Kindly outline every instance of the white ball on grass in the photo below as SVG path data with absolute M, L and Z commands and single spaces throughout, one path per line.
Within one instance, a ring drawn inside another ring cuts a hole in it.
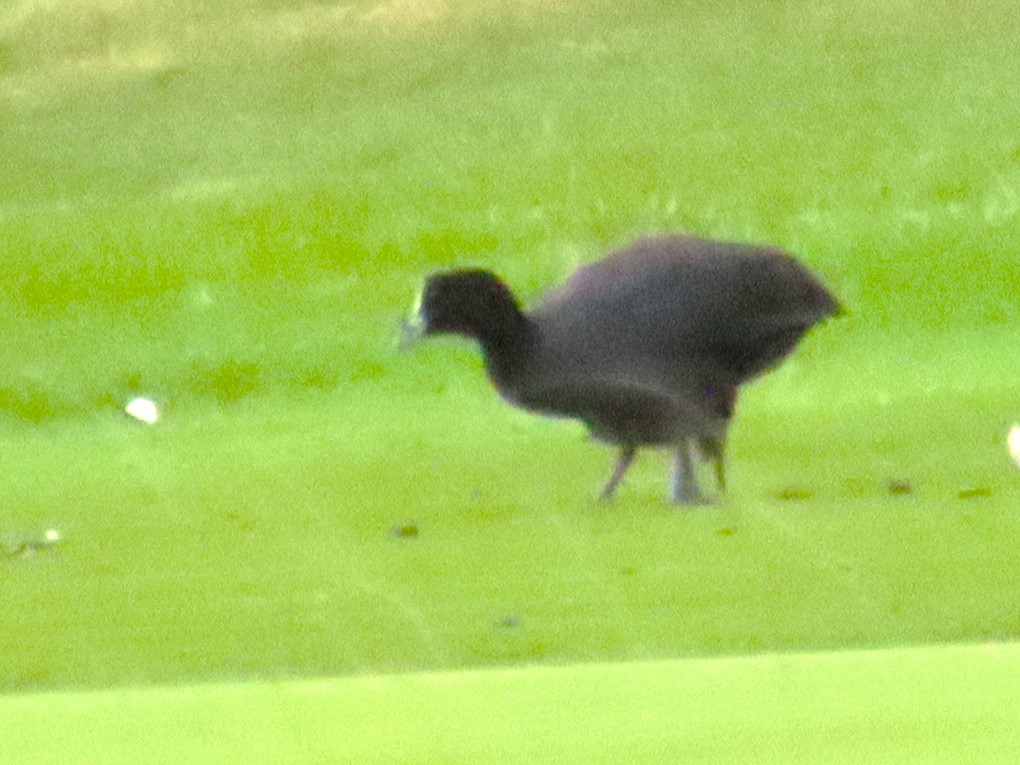
M 130 400 L 125 407 L 125 412 L 130 416 L 144 423 L 151 425 L 157 422 L 160 416 L 158 405 L 151 399 L 143 397 L 137 397 Z
M 55 529 L 48 529 L 44 534 L 44 539 L 49 543 L 54 543 L 60 541 L 61 535 L 59 531 Z
M 1007 445 L 1010 456 L 1018 468 L 1020 468 L 1020 425 L 1014 425 L 1007 436 Z

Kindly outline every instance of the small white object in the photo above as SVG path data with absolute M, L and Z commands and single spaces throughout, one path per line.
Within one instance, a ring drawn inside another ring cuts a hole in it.
M 130 400 L 125 407 L 125 412 L 132 417 L 147 424 L 151 425 L 157 422 L 160 416 L 157 404 L 151 399 L 143 397 L 137 397 Z
M 1011 457 L 1018 468 L 1020 468 L 1020 425 L 1014 425 L 1007 436 L 1007 446 Z
M 59 531 L 55 529 L 48 529 L 44 534 L 45 541 L 49 543 L 54 543 L 60 541 L 61 535 Z

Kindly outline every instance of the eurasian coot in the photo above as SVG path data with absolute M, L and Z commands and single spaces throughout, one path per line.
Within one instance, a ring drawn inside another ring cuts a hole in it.
M 492 273 L 474 268 L 437 273 L 426 280 L 413 316 L 404 325 L 404 340 L 427 334 L 456 333 L 479 341 L 488 374 L 499 393 L 510 403 L 546 415 L 582 420 L 593 437 L 619 447 L 618 461 L 600 496 L 610 500 L 640 446 L 670 447 L 675 455 L 670 499 L 687 505 L 704 501 L 695 476 L 695 453 L 713 461 L 720 490 L 725 487 L 724 446 L 739 386 L 779 363 L 813 325 L 839 311 L 837 300 L 807 269 L 781 250 L 674 235 L 644 238 L 580 269 L 529 311 L 523 313 L 508 287 Z

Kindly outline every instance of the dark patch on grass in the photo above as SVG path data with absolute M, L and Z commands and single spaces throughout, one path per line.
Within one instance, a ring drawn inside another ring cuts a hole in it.
M 936 192 L 937 198 L 943 203 L 964 201 L 969 195 L 969 188 L 965 182 L 946 184 L 939 187 Z
M 4 540 L 0 540 L 0 559 L 19 559 L 34 558 L 51 552 L 52 548 L 56 545 L 58 540 L 49 539 L 43 538 Z
M 300 388 L 324 391 L 332 390 L 338 386 L 340 379 L 340 375 L 335 370 L 323 367 L 317 367 L 300 370 L 292 379 Z
M 884 485 L 888 493 L 896 496 L 900 496 L 912 494 L 914 490 L 912 485 L 909 481 L 896 479 L 892 479 L 885 481 Z
M 992 496 L 992 491 L 991 487 L 981 486 L 979 487 L 969 487 L 962 489 L 957 492 L 957 498 L 963 500 L 979 498 L 987 498 Z
M 36 425 L 51 421 L 75 408 L 53 392 L 44 388 L 41 384 L 33 381 L 19 387 L 6 386 L 0 387 L 0 412 L 9 415 L 14 419 L 31 423 Z
M 194 372 L 192 386 L 197 393 L 214 397 L 221 403 L 231 403 L 258 392 L 264 383 L 264 368 L 259 363 L 230 359 L 209 369 L 201 369 Z
M 776 495 L 776 498 L 782 501 L 801 501 L 809 499 L 812 497 L 812 493 L 809 491 L 797 488 L 785 488 Z
M 389 533 L 391 537 L 398 539 L 417 539 L 420 535 L 420 530 L 417 524 L 413 523 L 397 524 L 391 528 Z
M 370 361 L 358 361 L 351 367 L 350 378 L 352 382 L 364 380 L 371 380 L 383 377 L 386 373 L 386 368 L 382 365 L 378 363 Z

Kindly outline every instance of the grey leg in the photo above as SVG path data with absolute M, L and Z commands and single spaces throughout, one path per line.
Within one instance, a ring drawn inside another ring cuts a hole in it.
M 715 476 L 718 488 L 720 492 L 725 492 L 726 487 L 725 464 L 725 443 L 723 439 L 709 438 L 704 438 L 699 441 L 700 451 L 704 459 L 713 461 Z
M 720 492 L 725 492 L 726 488 L 725 465 L 723 453 L 721 453 L 715 457 L 715 471 L 718 488 Z
M 612 500 L 616 489 L 633 461 L 637 450 L 633 447 L 622 447 L 612 474 L 602 490 L 600 499 L 607 502 Z
M 692 454 L 692 444 L 685 440 L 675 448 L 674 465 L 670 500 L 674 503 L 688 505 L 703 504 L 705 500 L 698 486 Z M 717 462 L 717 466 L 721 464 L 721 460 Z

